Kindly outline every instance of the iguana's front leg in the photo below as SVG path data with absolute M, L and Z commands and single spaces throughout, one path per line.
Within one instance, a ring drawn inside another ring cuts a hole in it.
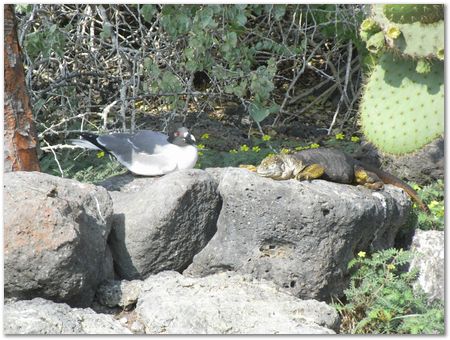
M 243 164 L 239 165 L 239 168 L 247 169 L 248 171 L 255 172 L 257 171 L 257 167 L 253 165 L 246 164 Z
M 360 166 L 355 166 L 354 171 L 355 177 L 355 181 L 356 183 L 372 190 L 379 190 L 383 188 L 384 184 L 382 180 L 373 172 L 366 170 Z
M 295 178 L 300 181 L 305 180 L 310 180 L 320 178 L 325 172 L 325 168 L 319 164 L 312 164 L 308 166 L 307 166 L 302 170 L 296 174 L 295 173 Z

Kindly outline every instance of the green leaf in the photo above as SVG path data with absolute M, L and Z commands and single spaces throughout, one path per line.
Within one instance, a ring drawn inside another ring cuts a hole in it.
M 244 97 L 245 93 L 247 89 L 247 82 L 245 79 L 241 81 L 239 85 L 238 85 L 235 83 L 229 84 L 224 87 L 225 92 L 230 94 L 234 94 L 236 96 L 240 98 Z
M 213 8 L 209 6 L 205 6 L 205 7 L 198 11 L 196 15 L 195 21 L 198 21 L 200 24 L 200 28 L 204 29 L 208 27 L 214 28 L 218 26 L 213 17 L 214 13 L 214 12 Z
M 237 34 L 234 32 L 228 32 L 226 35 L 225 39 L 225 43 L 231 47 L 231 48 L 235 48 L 237 45 Z
M 37 101 L 37 102 L 33 104 L 33 113 L 36 114 L 38 113 L 45 103 L 46 101 L 46 100 L 42 98 Z
M 26 14 L 31 12 L 32 10 L 32 5 L 26 4 L 16 4 L 15 7 L 15 11 L 20 14 Z
M 190 72 L 194 72 L 200 69 L 199 67 L 199 63 L 194 59 L 189 59 L 191 60 L 187 60 L 185 64 L 186 70 Z
M 249 112 L 252 117 L 256 122 L 260 122 L 266 118 L 270 114 L 279 110 L 279 106 L 276 104 L 274 104 L 269 107 L 265 107 L 260 103 L 255 101 L 249 105 Z
M 179 34 L 183 34 L 188 32 L 190 28 L 191 20 L 187 15 L 183 13 L 179 13 L 176 17 L 175 20 L 177 31 Z
M 182 90 L 182 86 L 180 83 L 179 79 L 175 75 L 168 71 L 164 71 L 162 75 L 162 78 L 159 84 L 159 88 L 160 87 L 162 91 L 170 92 L 174 92 L 176 93 L 181 91 Z
M 284 15 L 286 11 L 286 6 L 288 6 L 284 4 L 282 5 L 274 5 L 274 8 L 273 8 L 275 20 L 280 20 Z
M 51 34 L 55 33 L 56 32 L 58 28 L 56 24 L 53 24 L 53 26 L 52 24 L 48 30 L 48 33 Z
M 263 102 L 269 98 L 272 90 L 274 89 L 274 85 L 272 80 L 272 70 L 271 70 L 264 66 L 261 66 L 251 75 L 250 80 L 251 78 L 250 88 L 252 92 L 255 96 L 256 100 L 260 102 Z
M 32 58 L 36 57 L 42 52 L 43 48 L 43 43 L 44 37 L 42 33 L 40 32 L 33 32 L 27 35 L 26 35 L 24 44 L 26 49 L 28 53 Z
M 154 16 L 157 12 L 156 6 L 152 4 L 146 4 L 148 5 L 143 5 L 141 8 L 141 12 L 142 16 L 146 22 L 151 22 Z
M 237 23 L 241 26 L 245 26 L 245 25 L 247 22 L 247 18 L 244 11 L 241 11 L 237 14 L 236 19 Z
M 148 58 L 145 58 L 143 63 L 144 69 L 147 73 L 148 72 L 151 77 L 156 78 L 161 74 L 161 71 L 157 64 L 155 63 L 154 62 L 151 58 L 147 57 Z
M 100 34 L 101 38 L 104 39 L 110 38 L 112 33 L 112 29 L 111 24 L 107 23 L 106 22 L 103 26 L 102 31 Z

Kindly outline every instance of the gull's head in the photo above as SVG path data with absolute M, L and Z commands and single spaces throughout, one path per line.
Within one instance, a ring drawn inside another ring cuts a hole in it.
M 195 138 L 189 131 L 186 127 L 180 127 L 171 134 L 170 135 L 168 141 L 174 144 L 181 146 L 186 144 L 193 145 L 197 142 Z

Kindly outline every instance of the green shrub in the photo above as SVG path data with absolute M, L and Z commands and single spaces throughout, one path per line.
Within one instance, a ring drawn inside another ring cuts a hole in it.
M 257 4 L 159 5 L 146 4 L 110 5 L 33 4 L 16 6 L 19 34 L 23 51 L 28 88 L 33 107 L 40 139 L 46 138 L 50 145 L 62 144 L 67 134 L 83 128 L 92 131 L 133 130 L 148 122 L 146 118 L 152 115 L 153 128 L 162 130 L 166 124 L 193 111 L 211 112 L 227 101 L 242 104 L 246 113 L 259 123 L 273 114 L 277 123 L 283 123 L 318 108 L 328 116 L 334 111 L 324 104 L 332 104 L 332 93 L 345 82 L 347 62 L 353 77 L 346 97 L 359 86 L 359 58 L 348 46 L 356 46 L 361 51 L 357 28 L 363 16 L 362 5 Z M 321 100 L 309 107 L 304 88 L 318 92 Z M 354 115 L 352 108 L 355 102 L 347 98 L 343 105 Z M 325 75 L 328 80 L 316 89 L 311 89 Z
M 424 202 L 426 202 L 432 214 L 427 214 L 417 209 L 418 218 L 417 219 L 418 221 L 417 228 L 424 230 L 444 230 L 444 208 L 445 210 L 444 201 L 444 180 L 438 180 L 433 183 L 422 188 L 416 184 L 412 184 L 413 188 L 416 189 L 419 195 Z
M 92 150 L 86 151 L 88 150 L 83 151 L 79 149 L 71 150 L 64 149 L 55 152 L 56 156 L 51 153 L 46 154 L 40 159 L 41 171 L 52 175 L 57 176 L 74 179 L 81 182 L 94 183 L 101 181 L 109 177 L 125 173 L 128 170 L 111 156 L 102 154 Z
M 348 268 L 353 271 L 349 288 L 344 291 L 348 303 L 335 305 L 342 318 L 341 333 L 360 334 L 444 334 L 444 309 L 442 303 L 438 302 L 428 306 L 426 297 L 422 292 L 413 291 L 412 286 L 416 279 L 416 271 L 404 272 L 405 268 L 412 256 L 412 252 L 394 249 L 388 249 L 374 253 L 371 257 L 366 257 L 366 253 L 361 250 L 356 258 L 349 262 Z

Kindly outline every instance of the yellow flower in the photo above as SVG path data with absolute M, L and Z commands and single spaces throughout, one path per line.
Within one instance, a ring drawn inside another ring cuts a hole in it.
M 285 154 L 289 154 L 290 152 L 290 150 L 286 148 L 282 148 L 280 151 L 280 153 Z
M 198 154 L 198 156 L 202 156 L 203 154 L 203 152 L 199 151 Z
M 392 316 L 390 312 L 385 310 L 380 310 L 377 316 L 381 321 L 386 322 L 390 321 L 392 318 Z
M 260 147 L 258 146 L 254 146 L 253 148 L 252 146 L 252 151 L 257 152 L 261 151 L 260 150 Z
M 198 150 L 202 150 L 205 149 L 205 145 L 203 144 L 197 144 L 197 146 Z
M 296 152 L 297 151 L 300 151 L 304 149 L 305 149 L 305 147 L 299 146 L 295 147 Z
M 439 207 L 440 208 L 434 210 L 435 215 L 438 217 L 444 217 L 445 213 L 444 210 L 444 206 L 443 206 Z
M 387 267 L 388 270 L 393 270 L 397 267 L 393 264 L 388 264 Z
M 377 23 L 372 18 L 368 18 L 364 20 L 363 20 L 360 27 L 362 31 L 369 31 L 377 27 Z
M 399 28 L 395 26 L 392 26 L 388 27 L 386 34 L 389 38 L 393 39 L 397 39 L 400 36 L 401 32 Z
M 262 138 L 263 141 L 269 141 L 271 138 L 271 136 L 267 135 L 263 135 Z
M 245 144 L 241 146 L 240 145 L 240 150 L 244 152 L 245 152 L 249 151 L 249 147 Z
M 351 139 L 351 141 L 356 143 L 360 141 L 360 138 L 357 136 L 352 136 Z
M 232 154 L 236 154 L 239 152 L 235 149 L 233 149 L 228 151 L 230 152 L 228 153 Z
M 204 133 L 200 138 L 203 139 L 209 139 L 209 134 L 208 133 Z
M 97 158 L 101 158 L 105 156 L 105 152 L 104 151 L 100 151 L 98 152 L 97 153 Z
M 438 206 L 439 204 L 440 203 L 435 200 L 434 200 L 432 201 L 428 204 L 428 206 L 431 210 L 432 209 Z
M 135 108 L 140 109 L 144 106 L 144 102 L 142 101 L 136 101 L 135 104 Z
M 345 136 L 343 133 L 339 133 L 335 135 L 335 138 L 338 140 L 342 140 L 346 137 Z
M 421 189 L 421 187 L 417 184 L 413 183 L 415 184 L 412 184 L 412 188 L 417 191 Z
M 309 147 L 313 149 L 315 148 L 319 148 L 320 146 L 320 145 L 316 143 L 312 143 Z
M 362 251 L 360 251 L 357 255 L 359 256 L 357 257 L 364 258 L 366 257 L 366 252 Z

